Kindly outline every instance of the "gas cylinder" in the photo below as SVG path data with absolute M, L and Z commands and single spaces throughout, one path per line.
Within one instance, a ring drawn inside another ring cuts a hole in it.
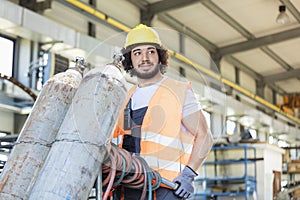
M 111 64 L 104 67 L 97 67 L 91 70 L 86 74 L 81 82 L 59 131 L 56 140 L 53 144 L 43 167 L 34 186 L 29 198 L 30 200 L 45 199 L 57 200 L 76 199 L 87 199 L 99 172 L 102 163 L 110 148 L 110 140 L 127 93 L 124 84 L 124 78 L 115 65 Z
M 38 96 L 28 117 L 21 131 L 1 174 L 0 185 L 0 199 L 11 200 L 22 200 L 27 199 L 38 174 L 49 152 L 51 145 L 55 140 L 59 129 L 80 83 L 82 79 L 83 68 L 82 65 L 82 59 L 78 58 L 76 61 L 76 67 L 68 69 L 64 72 L 57 74 L 49 79 L 44 85 Z

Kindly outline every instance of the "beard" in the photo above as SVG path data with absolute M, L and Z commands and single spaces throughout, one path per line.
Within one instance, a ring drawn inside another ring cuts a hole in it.
M 141 79 L 148 79 L 152 78 L 157 75 L 160 71 L 160 64 L 157 64 L 153 70 L 153 71 L 148 72 L 144 73 L 137 72 L 134 67 L 133 69 L 132 67 L 131 74 L 136 76 Z

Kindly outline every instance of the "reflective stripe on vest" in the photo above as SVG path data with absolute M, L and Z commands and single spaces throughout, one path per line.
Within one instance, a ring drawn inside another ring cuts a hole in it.
M 186 94 L 189 84 L 181 82 L 168 78 L 161 83 L 161 84 L 149 102 L 148 109 L 145 115 L 142 125 L 141 150 L 140 154 L 147 162 L 151 168 L 160 172 L 161 176 L 172 181 L 180 172 L 187 163 L 192 149 L 193 141 L 193 137 L 191 134 L 182 132 L 181 126 L 182 114 L 182 110 Z M 123 112 L 118 121 L 118 127 L 115 132 L 114 138 L 118 138 L 118 146 L 122 145 L 119 135 L 131 134 L 123 129 Z M 128 101 L 130 99 L 136 87 L 129 91 Z
M 112 138 L 112 143 L 113 143 L 119 146 L 122 144 L 123 139 L 123 135 L 119 135 L 116 137 Z

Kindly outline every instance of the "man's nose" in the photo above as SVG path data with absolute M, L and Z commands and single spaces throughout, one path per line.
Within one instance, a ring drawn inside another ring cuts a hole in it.
M 142 60 L 144 61 L 148 61 L 149 59 L 149 57 L 148 52 L 142 52 Z

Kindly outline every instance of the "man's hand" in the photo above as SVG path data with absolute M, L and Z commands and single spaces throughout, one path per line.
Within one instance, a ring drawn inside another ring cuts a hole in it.
M 178 188 L 175 190 L 174 194 L 181 198 L 188 198 L 192 196 L 194 192 L 193 182 L 195 177 L 197 176 L 197 173 L 192 169 L 188 166 L 186 166 L 178 177 L 177 176 L 174 180 L 174 182 L 179 184 Z

